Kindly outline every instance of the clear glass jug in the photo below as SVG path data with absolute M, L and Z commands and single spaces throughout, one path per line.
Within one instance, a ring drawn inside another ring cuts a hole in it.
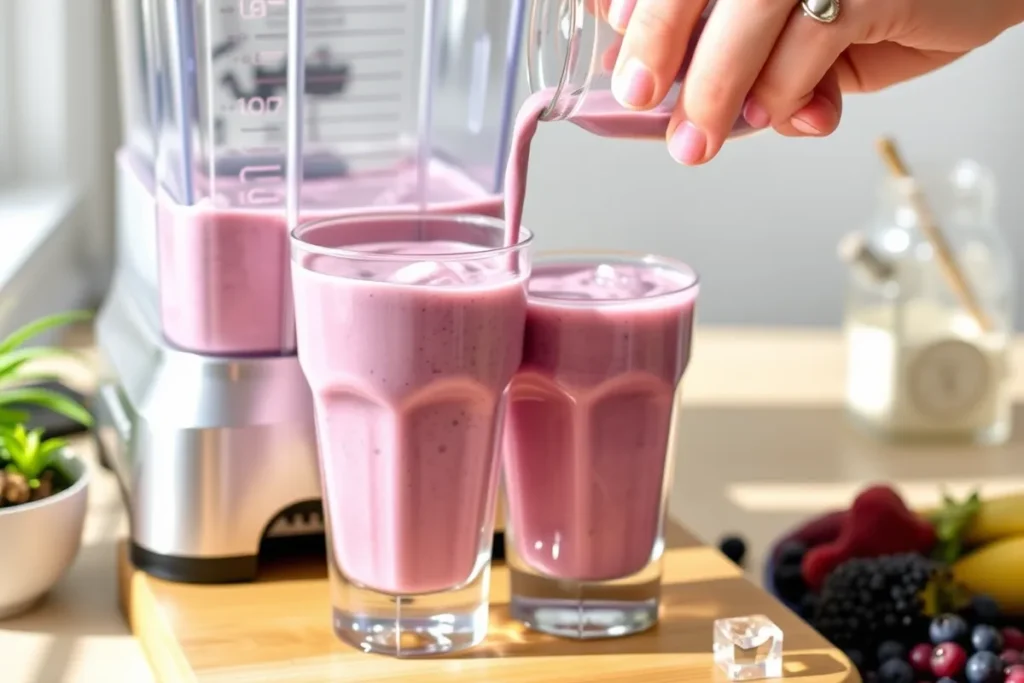
M 160 310 L 164 336 L 175 346 L 200 353 L 222 355 L 285 354 L 294 352 L 285 212 L 287 119 L 290 43 L 302 61 L 304 115 L 297 129 L 303 137 L 301 205 L 305 217 L 378 207 L 426 205 L 439 211 L 472 207 L 479 213 L 499 214 L 523 14 L 523 0 L 402 0 L 354 3 L 349 0 L 143 0 L 152 16 L 156 89 L 155 133 Z M 302 34 L 289 37 L 289 11 L 302 11 L 306 19 Z
M 113 6 L 123 144 L 118 153 L 117 174 L 118 210 L 117 225 L 130 227 L 116 230 L 117 261 L 124 275 L 132 279 L 132 289 L 144 294 L 144 300 L 153 301 L 157 298 L 158 284 L 155 230 L 137 224 L 139 216 L 154 216 L 154 162 L 156 153 L 155 120 L 158 104 L 153 4 L 150 0 L 114 0 Z
M 527 68 L 531 93 L 545 93 L 547 105 L 539 116 L 542 121 L 569 120 L 595 134 L 612 137 L 664 137 L 672 110 L 679 97 L 681 84 L 707 17 L 714 7 L 714 0 L 709 3 L 695 29 L 675 83 L 662 102 L 649 111 L 637 112 L 627 110 L 618 105 L 611 92 L 611 80 L 622 39 L 608 21 L 609 0 L 532 0 L 527 47 Z M 757 132 L 741 116 L 735 123 L 730 137 L 739 137 Z
M 113 7 L 117 44 L 119 88 L 123 138 L 125 145 L 145 163 L 151 166 L 155 153 L 154 122 L 157 103 L 155 74 L 153 60 L 155 54 L 153 29 L 152 3 L 147 0 L 115 0 Z
M 974 162 L 964 161 L 949 169 L 928 169 L 915 180 L 887 180 L 883 186 L 875 220 L 868 230 L 847 237 L 841 254 L 851 266 L 845 316 L 847 359 L 846 407 L 858 424 L 887 439 L 1001 443 L 1010 436 L 1009 351 L 1013 333 L 1015 277 L 1011 253 L 996 223 L 995 182 L 989 172 Z M 933 243 L 921 229 L 922 217 L 914 196 L 921 191 L 952 255 L 952 261 L 967 283 L 969 300 L 976 303 L 976 311 L 952 285 Z

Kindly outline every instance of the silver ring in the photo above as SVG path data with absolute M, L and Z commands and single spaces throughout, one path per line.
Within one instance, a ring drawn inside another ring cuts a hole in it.
M 801 6 L 806 16 L 818 22 L 827 24 L 832 23 L 838 19 L 840 12 L 840 0 L 801 0 Z

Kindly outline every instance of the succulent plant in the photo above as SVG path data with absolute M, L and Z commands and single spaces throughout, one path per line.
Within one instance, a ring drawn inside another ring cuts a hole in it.
M 72 352 L 56 347 L 45 346 L 25 347 L 26 343 L 41 334 L 58 327 L 91 318 L 90 312 L 72 311 L 43 317 L 16 330 L 0 342 L 0 505 L 21 503 L 37 499 L 71 483 L 71 477 L 64 471 L 61 460 L 55 457 L 67 444 L 60 438 L 43 439 L 43 429 L 27 429 L 25 423 L 29 418 L 24 406 L 35 406 L 58 413 L 87 427 L 92 426 L 93 418 L 86 408 L 73 399 L 50 389 L 32 386 L 32 382 L 53 379 L 52 375 L 34 370 L 31 364 L 41 360 L 74 357 Z

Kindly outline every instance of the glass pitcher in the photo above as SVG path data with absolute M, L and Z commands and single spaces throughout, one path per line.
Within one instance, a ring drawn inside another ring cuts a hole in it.
M 611 79 L 622 39 L 608 21 L 609 0 L 532 0 L 527 47 L 527 72 L 531 92 L 544 99 L 539 118 L 544 121 L 569 120 L 595 134 L 610 137 L 664 137 L 674 106 L 680 95 L 680 89 L 699 37 L 715 2 L 710 1 L 693 31 L 687 52 L 674 84 L 663 101 L 649 111 L 638 112 L 625 110 L 612 96 Z M 757 132 L 740 116 L 734 125 L 729 138 L 746 136 Z

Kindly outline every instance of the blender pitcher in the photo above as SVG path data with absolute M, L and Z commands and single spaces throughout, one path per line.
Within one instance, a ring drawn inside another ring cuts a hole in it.
M 117 55 L 122 132 L 124 144 L 118 152 L 117 169 L 118 177 L 118 225 L 132 227 L 116 231 L 117 262 L 124 265 L 123 272 L 132 282 L 132 289 L 140 289 L 155 299 L 157 290 L 157 268 L 155 232 L 152 228 L 155 148 L 154 127 L 157 105 L 153 12 L 153 4 L 147 0 L 115 0 L 113 10 L 116 27 Z M 149 216 L 149 223 L 139 226 L 138 216 Z
M 288 90 L 293 83 L 301 94 L 301 117 L 292 128 L 303 144 L 295 159 L 294 206 L 303 220 L 353 211 L 423 205 L 438 211 L 470 211 L 498 216 L 502 210 L 501 189 L 510 127 L 524 0 L 148 0 L 155 5 L 159 105 L 156 120 L 157 241 L 162 328 L 167 341 L 180 348 L 209 355 L 271 355 L 295 352 L 290 293 L 286 208 L 288 161 Z M 289 10 L 301 12 L 303 29 L 289 39 Z

